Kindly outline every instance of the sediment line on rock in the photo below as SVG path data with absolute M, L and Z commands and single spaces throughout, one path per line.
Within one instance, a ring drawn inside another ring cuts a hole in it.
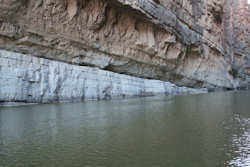
M 175 85 L 170 83 L 157 80 L 151 80 L 133 77 L 127 75 L 119 74 L 90 67 L 78 66 L 31 56 L 18 53 L 0 50 L 0 88 L 0 103 L 11 102 L 34 103 L 70 102 L 76 101 L 109 99 L 121 97 L 146 96 L 158 95 L 160 94 L 171 95 L 187 93 L 206 93 L 207 89 L 195 89 L 183 87 L 178 87 Z

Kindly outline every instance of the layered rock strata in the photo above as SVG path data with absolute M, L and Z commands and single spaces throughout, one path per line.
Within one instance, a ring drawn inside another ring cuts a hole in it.
M 250 88 L 250 4 L 245 0 L 238 0 L 236 1 L 230 0 L 225 1 L 224 14 L 224 19 L 225 21 L 223 27 L 224 38 L 223 43 L 226 53 L 226 60 L 231 65 L 232 69 L 230 72 L 235 78 L 239 78 L 239 82 L 240 87 L 245 88 Z
M 178 87 L 170 83 L 157 80 L 149 80 L 111 72 L 98 69 L 98 68 L 78 66 L 60 62 L 49 60 L 28 55 L 0 50 L 0 88 L 0 103 L 16 102 L 17 103 L 39 103 L 62 102 L 67 102 L 102 99 L 109 99 L 121 97 L 146 96 L 151 95 L 162 94 L 173 95 L 181 93 L 206 93 L 206 89 L 200 89 L 200 90 L 182 87 Z
M 0 49 L 26 54 L 55 61 L 59 61 L 80 66 L 87 66 L 146 79 L 151 79 L 171 82 L 179 86 L 185 86 L 195 88 L 223 88 L 227 89 L 246 88 L 250 86 L 249 63 L 249 31 L 249 7 L 246 0 L 198 0 L 99 0 L 0 0 Z

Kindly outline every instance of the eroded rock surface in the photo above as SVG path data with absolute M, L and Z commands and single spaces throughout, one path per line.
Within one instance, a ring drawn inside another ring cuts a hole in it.
M 18 52 L 35 56 L 82 66 L 91 66 L 111 71 L 130 75 L 142 78 L 155 79 L 172 82 L 180 86 L 185 86 L 197 88 L 224 88 L 233 89 L 239 87 L 246 87 L 250 86 L 249 65 L 249 31 L 249 7 L 246 0 L 235 1 L 231 0 L 162 0 L 156 1 L 150 0 L 28 0 L 0 0 L 0 49 Z
M 226 53 L 226 61 L 230 63 L 232 68 L 230 72 L 235 78 L 239 78 L 240 82 L 240 87 L 250 87 L 250 5 L 244 0 L 232 1 L 234 0 L 229 0 L 225 2 L 224 13 L 225 13 L 224 20 L 225 20 L 224 25 L 224 39 L 223 43 Z
M 149 80 L 111 72 L 98 69 L 98 68 L 78 66 L 60 62 L 45 59 L 23 54 L 0 50 L 0 88 L 0 106 L 3 104 L 12 102 L 21 103 L 39 103 L 62 102 L 69 102 L 86 100 L 109 99 L 122 97 L 145 96 L 161 94 L 173 95 L 186 93 L 191 94 L 202 93 L 206 93 L 207 89 L 195 89 L 183 87 L 178 87 L 171 83 L 157 80 Z

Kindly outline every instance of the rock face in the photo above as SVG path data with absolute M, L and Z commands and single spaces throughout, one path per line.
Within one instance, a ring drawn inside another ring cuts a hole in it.
M 224 14 L 225 12 L 224 21 L 225 19 L 224 26 L 224 39 L 223 43 L 226 53 L 226 61 L 230 63 L 232 68 L 230 72 L 234 77 L 239 79 L 239 83 L 240 87 L 250 87 L 250 5 L 244 0 L 232 1 L 234 0 L 229 0 L 225 2 Z
M 180 93 L 206 93 L 206 89 L 200 89 L 200 90 L 182 87 L 178 87 L 168 82 L 144 79 L 102 70 L 97 68 L 78 66 L 54 61 L 35 57 L 28 55 L 0 50 L 0 88 L 0 103 L 16 102 L 23 103 L 44 103 L 55 102 L 76 101 L 96 99 L 110 99 L 114 97 L 143 96 L 161 94 L 174 95 Z
M 0 0 L 0 49 L 27 54 L 34 56 L 81 66 L 88 66 L 147 79 L 154 79 L 171 82 L 180 86 L 186 86 L 196 88 L 223 88 L 232 89 L 240 87 L 245 88 L 249 87 L 250 83 L 249 69 L 250 65 L 249 58 L 250 39 L 249 12 L 250 8 L 246 0 L 152 0 L 38 0 L 34 1 L 28 0 Z

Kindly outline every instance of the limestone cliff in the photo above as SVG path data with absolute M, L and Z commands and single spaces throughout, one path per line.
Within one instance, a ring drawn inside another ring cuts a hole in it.
M 225 60 L 231 65 L 231 69 L 230 73 L 234 78 L 239 80 L 239 86 L 244 88 L 245 87 L 250 87 L 250 5 L 244 0 L 232 1 L 234 0 L 226 0 L 224 8 L 224 13 L 223 36 L 224 38 L 222 43 L 226 53 Z
M 89 66 L 142 78 L 153 79 L 172 82 L 180 86 L 185 86 L 197 88 L 223 88 L 232 89 L 240 87 L 249 87 L 250 83 L 250 34 L 249 12 L 250 8 L 246 0 L 156 0 L 35 0 L 0 0 L 0 49 L 17 52 L 34 56 L 81 66 Z
M 168 82 L 138 78 L 126 75 L 119 74 L 90 67 L 77 66 L 45 59 L 22 54 L 5 51 L 0 50 L 0 67 L 3 67 L 0 70 L 0 105 L 13 102 L 20 103 L 39 103 L 62 102 L 72 102 L 77 101 L 103 99 L 108 100 L 114 98 L 125 97 L 161 95 L 171 95 L 191 93 L 194 94 L 206 93 L 207 89 L 195 89 L 183 87 L 178 87 L 175 85 Z

